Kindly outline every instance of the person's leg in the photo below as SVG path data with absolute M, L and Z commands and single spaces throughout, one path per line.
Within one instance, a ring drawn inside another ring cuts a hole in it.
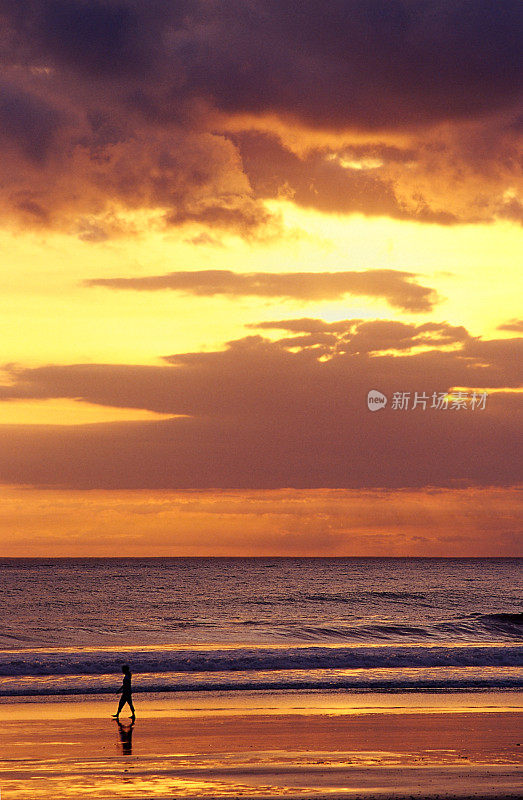
M 117 713 L 113 716 L 116 718 L 118 718 L 123 707 L 126 701 L 125 697 L 122 695 L 119 702 Z
M 132 701 L 132 696 L 129 694 L 124 694 L 126 695 L 122 695 L 121 701 L 121 705 L 122 709 L 126 702 L 129 706 L 133 717 L 135 716 L 134 707 Z

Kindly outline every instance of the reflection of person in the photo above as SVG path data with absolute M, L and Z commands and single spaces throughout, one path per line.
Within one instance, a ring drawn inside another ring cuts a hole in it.
M 129 725 L 125 725 L 118 720 L 119 735 L 120 737 L 123 755 L 132 755 L 132 737 L 133 727 L 135 723 L 134 718 Z
M 124 674 L 122 686 L 120 690 L 116 693 L 122 692 L 117 712 L 113 717 L 118 720 L 121 711 L 126 702 L 128 704 L 131 711 L 131 718 L 134 722 L 135 716 L 135 709 L 132 700 L 131 677 L 132 677 L 129 665 L 122 665 L 122 671 Z

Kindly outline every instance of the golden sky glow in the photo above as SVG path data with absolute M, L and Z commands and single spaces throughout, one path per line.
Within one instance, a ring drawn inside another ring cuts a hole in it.
M 449 228 L 377 218 L 331 216 L 294 207 L 289 202 L 268 204 L 274 212 L 282 215 L 287 233 L 270 240 L 249 242 L 228 235 L 218 246 L 193 246 L 190 233 L 183 235 L 144 232 L 137 238 L 92 244 L 61 235 L 35 236 L 32 232 L 1 235 L 1 247 L 6 256 L 1 303 L 2 361 L 27 364 L 83 362 L 156 363 L 159 356 L 174 349 L 182 351 L 220 348 L 225 341 L 244 335 L 244 324 L 266 319 L 296 316 L 320 317 L 332 321 L 349 317 L 403 319 L 406 315 L 378 299 L 347 297 L 335 302 L 301 302 L 243 297 L 231 299 L 218 296 L 198 298 L 169 292 L 149 294 L 120 292 L 117 296 L 104 289 L 86 289 L 80 282 L 95 277 L 137 277 L 177 270 L 226 269 L 242 272 L 327 271 L 368 268 L 408 270 L 418 274 L 443 297 L 432 317 L 466 327 L 473 335 L 508 336 L 495 330 L 498 325 L 519 315 L 521 282 L 521 230 L 514 223 L 502 222 L 492 225 L 467 225 Z M 426 321 L 426 314 L 408 314 L 408 321 Z
M 449 550 L 460 556 L 510 556 L 518 542 L 514 530 L 517 520 L 519 505 L 512 492 L 506 490 L 408 491 L 391 496 L 389 492 L 348 492 L 340 490 L 247 492 L 193 493 L 149 492 L 98 492 L 86 493 L 7 488 L 1 494 L 0 524 L 5 532 L 5 545 L 11 555 L 20 557 L 59 556 L 64 553 L 64 539 L 68 542 L 68 555 L 80 557 L 93 555 L 109 556 L 119 553 L 138 556 L 156 555 L 161 556 L 286 556 L 364 556 L 370 554 L 388 556 L 444 556 Z
M 132 14 L 107 22 L 101 3 L 78 14 L 56 8 L 52 34 L 38 14 L 24 22 L 7 10 L 0 19 L 8 30 L 0 111 L 0 247 L 2 267 L 0 305 L 0 418 L 4 442 L 0 473 L 5 503 L 0 518 L 1 555 L 112 555 L 126 540 L 127 554 L 510 555 L 517 551 L 514 487 L 519 481 L 514 446 L 520 412 L 522 213 L 512 20 L 517 5 L 508 1 L 504 20 L 487 10 L 462 20 L 459 3 L 433 4 L 439 25 L 427 23 L 424 7 L 403 9 L 410 20 L 391 25 L 373 15 L 371 1 L 356 16 L 312 2 L 297 16 L 259 2 L 250 11 L 265 21 L 254 43 L 249 19 L 225 2 L 219 10 L 189 2 L 183 23 L 171 10 L 134 3 Z M 369 414 L 364 402 L 366 390 L 446 392 L 453 387 L 490 391 L 488 410 L 444 417 L 437 411 Z M 449 528 L 465 512 L 466 521 L 458 537 Z M 451 15 L 455 38 L 446 36 Z

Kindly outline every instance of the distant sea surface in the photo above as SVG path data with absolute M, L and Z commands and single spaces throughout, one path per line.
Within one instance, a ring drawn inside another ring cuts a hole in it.
M 194 691 L 315 690 L 330 691 L 497 691 L 523 688 L 522 587 L 522 559 L 226 558 L 148 558 L 142 559 L 0 559 L 0 697 L 10 700 L 46 696 L 87 698 L 114 692 L 121 684 L 121 663 L 132 665 L 134 693 Z

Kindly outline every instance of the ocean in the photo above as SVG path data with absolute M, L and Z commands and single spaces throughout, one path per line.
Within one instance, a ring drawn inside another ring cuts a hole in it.
M 0 559 L 0 700 L 112 697 L 121 684 L 121 663 L 130 663 L 136 699 L 174 692 L 282 691 L 389 692 L 514 690 L 523 688 L 521 559 L 319 558 L 98 558 L 90 559 Z

